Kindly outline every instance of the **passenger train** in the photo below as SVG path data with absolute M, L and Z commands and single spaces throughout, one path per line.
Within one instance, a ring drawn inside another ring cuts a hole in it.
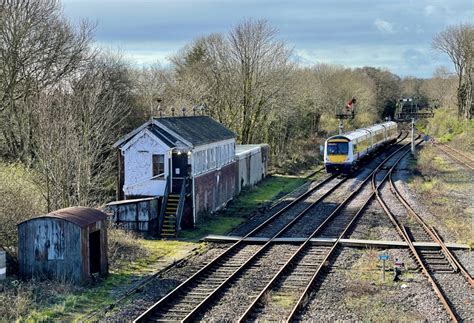
M 324 162 L 327 173 L 336 173 L 349 174 L 358 166 L 363 158 L 374 152 L 382 146 L 386 145 L 394 141 L 398 137 L 397 122 L 384 122 L 386 123 L 377 124 L 367 128 L 358 129 L 347 133 L 330 137 L 326 140 L 324 148 Z

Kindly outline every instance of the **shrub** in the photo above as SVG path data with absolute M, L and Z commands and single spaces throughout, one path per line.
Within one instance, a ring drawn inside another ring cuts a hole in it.
M 45 203 L 40 191 L 33 183 L 35 178 L 35 174 L 19 164 L 8 164 L 0 163 L 0 194 L 1 198 L 0 207 L 0 247 L 7 250 L 11 254 L 15 254 L 17 242 L 17 231 L 16 224 L 27 219 L 40 214 L 45 213 Z
M 115 271 L 132 262 L 145 257 L 148 255 L 147 249 L 139 242 L 137 234 L 133 232 L 124 230 L 110 223 L 108 230 L 108 252 L 109 266 L 112 271 Z

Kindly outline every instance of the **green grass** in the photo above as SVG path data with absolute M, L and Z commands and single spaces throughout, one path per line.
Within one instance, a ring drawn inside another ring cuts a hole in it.
M 218 216 L 211 219 L 209 219 L 204 223 L 200 224 L 197 228 L 194 229 L 184 230 L 180 232 L 179 237 L 181 240 L 188 241 L 198 241 L 202 238 L 210 234 L 222 235 L 226 233 L 246 220 L 244 217 L 238 216 L 233 217 L 231 216 Z
M 201 219 L 196 228 L 180 231 L 179 238 L 185 241 L 197 241 L 210 234 L 222 235 L 227 233 L 237 226 L 244 222 L 252 211 L 273 201 L 291 192 L 304 183 L 305 179 L 297 177 L 279 176 L 269 176 L 256 186 L 245 190 L 236 198 L 231 202 L 225 210 L 214 215 L 210 215 L 200 214 Z
M 152 240 L 139 239 L 141 244 L 146 248 L 149 253 L 147 257 L 140 258 L 126 266 L 120 266 L 119 270 L 111 272 L 102 282 L 73 291 L 74 292 L 57 295 L 57 299 L 51 301 L 55 304 L 39 309 L 31 311 L 28 320 L 37 321 L 55 320 L 68 321 L 82 320 L 90 313 L 103 309 L 114 302 L 122 292 L 131 287 L 132 283 L 136 283 L 137 279 L 142 279 L 154 273 L 156 269 L 154 265 L 158 259 L 165 259 L 171 261 L 176 260 L 184 256 L 187 251 L 199 246 L 198 244 L 180 241 Z

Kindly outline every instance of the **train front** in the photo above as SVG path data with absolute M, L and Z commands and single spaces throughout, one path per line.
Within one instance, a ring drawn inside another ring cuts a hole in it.
M 340 173 L 349 174 L 352 169 L 352 159 L 350 155 L 350 140 L 347 138 L 339 136 L 335 136 L 337 137 L 332 137 L 326 140 L 324 150 L 324 160 L 326 171 L 329 173 Z

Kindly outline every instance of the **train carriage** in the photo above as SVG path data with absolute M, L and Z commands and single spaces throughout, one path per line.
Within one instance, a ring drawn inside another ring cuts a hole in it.
M 327 139 L 325 143 L 324 156 L 325 169 L 329 173 L 343 173 L 347 174 L 352 172 L 358 165 L 362 159 L 382 146 L 388 144 L 397 138 L 397 124 L 394 122 L 384 122 L 386 123 L 377 124 L 367 128 L 360 129 L 340 135 L 333 136 Z

